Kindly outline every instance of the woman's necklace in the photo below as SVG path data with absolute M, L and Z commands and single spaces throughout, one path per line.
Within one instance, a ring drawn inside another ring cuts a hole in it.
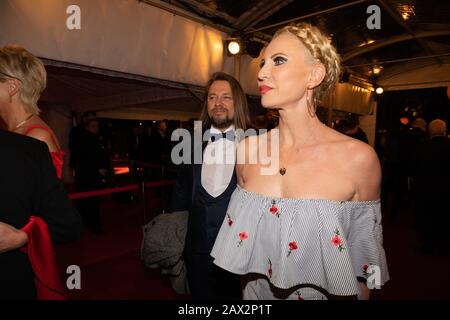
M 302 143 L 300 147 L 298 147 L 299 149 L 305 145 L 310 139 L 314 130 L 311 130 L 311 131 L 307 139 Z M 286 171 L 286 166 L 282 166 L 283 167 L 280 167 L 279 172 L 283 177 L 286 174 L 287 170 Z
M 15 131 L 21 127 L 34 116 L 34 114 L 30 114 L 27 118 L 19 123 L 12 131 Z

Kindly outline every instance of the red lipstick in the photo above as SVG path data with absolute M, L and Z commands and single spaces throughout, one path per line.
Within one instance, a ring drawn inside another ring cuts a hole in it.
M 264 86 L 260 86 L 259 89 L 261 94 L 265 94 L 271 90 L 274 89 L 266 85 L 262 85 Z

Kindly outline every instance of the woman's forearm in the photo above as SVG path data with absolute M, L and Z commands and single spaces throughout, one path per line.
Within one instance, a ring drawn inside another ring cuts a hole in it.
M 28 239 L 27 235 L 24 231 L 17 229 L 10 225 L 0 222 L 0 253 L 2 253 L 17 249 L 23 246 L 27 243 Z

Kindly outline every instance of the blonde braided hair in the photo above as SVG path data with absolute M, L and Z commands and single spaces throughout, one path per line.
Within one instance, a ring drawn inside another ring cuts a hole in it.
M 338 80 L 341 68 L 340 65 L 341 60 L 339 55 L 334 47 L 329 40 L 318 28 L 307 23 L 299 23 L 286 26 L 280 29 L 274 34 L 274 38 L 283 33 L 290 33 L 298 38 L 304 45 L 314 61 L 321 63 L 325 67 L 326 73 L 324 78 L 320 85 L 314 88 L 313 95 L 314 100 L 321 101 L 329 93 L 334 89 L 334 87 Z

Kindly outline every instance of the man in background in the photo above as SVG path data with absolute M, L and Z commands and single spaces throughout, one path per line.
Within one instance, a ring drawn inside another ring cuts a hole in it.
M 450 190 L 449 186 L 450 176 L 450 141 L 447 135 L 446 123 L 442 120 L 436 119 L 429 123 L 428 130 L 429 138 L 420 142 L 415 153 L 414 164 L 414 179 L 416 206 L 416 225 L 421 236 L 421 242 L 419 250 L 425 253 L 438 255 L 447 253 L 449 249 L 448 238 L 449 234 L 450 218 L 448 214 L 450 211 L 450 206 L 448 200 L 450 197 Z
M 224 220 L 231 195 L 237 184 L 235 169 L 235 149 L 234 130 L 239 129 L 246 130 L 249 123 L 248 109 L 246 97 L 238 81 L 226 73 L 219 72 L 212 75 L 206 86 L 206 91 L 201 118 L 203 131 L 209 130 L 210 139 L 202 144 L 203 158 L 203 163 L 180 164 L 176 184 L 174 188 L 169 212 L 189 210 L 188 226 L 184 253 L 187 269 L 187 275 L 189 286 L 193 299 L 217 300 L 222 299 L 241 299 L 240 277 L 215 266 L 210 254 L 219 230 Z M 220 154 L 222 149 L 227 156 L 231 154 L 231 161 L 206 162 L 206 155 Z
M 69 136 L 69 146 L 70 154 L 69 167 L 75 170 L 76 166 L 76 161 L 78 157 L 78 153 L 81 146 L 81 144 L 85 137 L 87 130 L 86 126 L 88 121 L 97 119 L 95 111 L 89 110 L 83 113 L 81 117 L 81 123 L 71 129 Z

